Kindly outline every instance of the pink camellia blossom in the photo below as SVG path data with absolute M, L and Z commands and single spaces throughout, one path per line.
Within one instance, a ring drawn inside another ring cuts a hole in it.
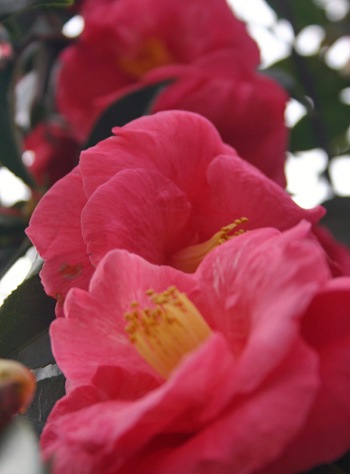
M 46 123 L 42 122 L 35 127 L 26 137 L 24 141 L 24 148 L 26 152 L 31 154 L 31 158 L 28 168 L 40 186 L 46 189 L 51 186 L 75 167 L 78 162 L 80 151 L 80 146 L 78 143 L 67 130 L 57 123 Z
M 284 164 L 284 159 L 287 143 L 287 130 L 284 124 L 284 116 L 287 94 L 272 79 L 265 75 L 255 73 L 246 63 L 243 57 L 239 54 L 228 51 L 223 51 L 194 62 L 191 66 L 167 67 L 160 71 L 155 71 L 148 76 L 148 81 L 160 80 L 169 77 L 175 77 L 179 79 L 164 90 L 156 100 L 152 108 L 153 112 L 162 110 L 179 109 L 187 110 L 199 113 L 213 122 L 219 131 L 223 141 L 233 146 L 240 156 L 260 169 L 269 177 L 283 186 L 285 185 Z
M 306 211 L 296 205 L 285 191 L 252 166 L 239 158 L 234 150 L 223 142 L 214 126 L 200 115 L 182 111 L 167 111 L 143 117 L 114 130 L 115 135 L 82 152 L 79 166 L 50 189 L 40 202 L 32 216 L 27 233 L 45 261 L 41 276 L 47 293 L 62 302 L 71 287 L 87 288 L 95 267 L 108 251 L 119 248 L 138 254 L 153 263 L 170 265 L 187 272 L 193 272 L 205 255 L 220 243 L 246 230 L 269 226 L 282 230 L 292 227 L 302 219 L 316 223 L 324 213 L 321 207 Z
M 225 142 L 237 149 L 240 156 L 255 165 L 271 178 L 283 186 L 285 185 L 284 166 L 287 141 L 287 130 L 284 124 L 284 110 L 288 95 L 275 81 L 256 72 L 259 61 L 259 54 L 256 44 L 248 35 L 243 24 L 235 18 L 225 0 L 182 0 L 175 2 L 168 0 L 105 0 L 97 2 L 89 1 L 84 3 L 81 12 L 85 21 L 85 29 L 75 44 L 66 48 L 61 57 L 62 64 L 58 80 L 57 97 L 58 108 L 67 119 L 76 135 L 81 141 L 85 141 L 95 122 L 105 108 L 125 94 L 150 83 L 156 83 L 169 79 L 174 80 L 156 100 L 150 111 L 177 109 L 188 110 L 202 114 L 214 123 Z
M 44 457 L 53 461 L 53 474 L 135 474 L 141 472 L 156 474 L 200 473 L 215 474 L 291 474 L 337 458 L 350 447 L 350 349 L 350 322 L 348 309 L 350 301 L 350 278 L 331 279 L 323 251 L 308 235 L 309 225 L 305 222 L 283 233 L 271 228 L 258 229 L 225 243 L 207 256 L 194 274 L 186 274 L 167 266 L 155 266 L 136 255 L 120 250 L 111 251 L 98 265 L 88 291 L 75 288 L 70 291 L 65 306 L 66 318 L 59 318 L 50 326 L 54 354 L 69 383 L 69 393 L 57 403 L 50 416 L 41 440 Z

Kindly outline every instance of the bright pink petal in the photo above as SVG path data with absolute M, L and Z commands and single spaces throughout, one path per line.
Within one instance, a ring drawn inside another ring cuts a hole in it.
M 154 112 L 163 110 L 178 109 L 196 112 L 206 117 L 215 125 L 224 141 L 234 147 L 242 158 L 259 168 L 267 176 L 285 188 L 284 169 L 287 145 L 287 129 L 284 122 L 285 107 L 288 99 L 286 92 L 274 81 L 268 77 L 257 73 L 248 66 L 244 56 L 235 50 L 220 50 L 199 59 L 190 65 L 169 66 L 157 69 L 146 77 L 146 82 L 153 82 L 175 77 L 176 81 L 167 86 L 156 99 L 152 108 Z M 265 120 L 268 114 L 270 120 Z
M 206 169 L 213 158 L 219 154 L 227 152 L 227 148 L 223 143 L 215 127 L 208 121 L 199 115 L 181 111 L 170 111 L 142 117 L 121 128 L 116 128 L 112 131 L 118 136 L 108 139 L 81 153 L 80 169 L 83 179 L 85 193 L 89 198 L 97 188 L 121 170 L 140 168 L 156 170 L 172 181 L 187 194 L 189 200 L 200 199 L 205 181 Z
M 274 229 L 263 229 L 247 233 L 222 245 L 207 256 L 199 267 L 196 274 L 200 291 L 198 299 L 194 296 L 196 305 L 212 327 L 225 334 L 229 341 L 233 352 L 240 358 L 239 372 L 241 377 L 240 383 L 242 387 L 255 385 L 284 358 L 299 331 L 299 317 L 304 312 L 317 291 L 329 277 L 329 271 L 322 251 L 312 240 L 307 238 L 310 227 L 305 222 L 283 234 Z
M 53 411 L 44 433 L 42 441 L 46 457 L 53 453 L 57 455 L 59 469 L 68 472 L 74 457 L 89 462 L 84 466 L 87 472 L 121 473 L 132 472 L 137 468 L 150 468 L 155 473 L 174 474 L 184 469 L 190 474 L 205 465 L 209 473 L 232 472 L 232 468 L 238 468 L 237 472 L 248 472 L 275 457 L 299 428 L 309 410 L 318 383 L 315 358 L 311 351 L 301 344 L 297 344 L 281 368 L 275 371 L 259 390 L 241 397 L 239 384 L 235 384 L 234 375 L 235 366 L 231 353 L 222 336 L 215 335 L 185 361 L 168 382 L 144 397 L 131 403 L 119 401 L 96 402 L 89 407 L 86 402 L 87 397 L 94 401 L 93 394 L 86 393 L 80 408 L 76 404 L 77 394 L 73 392 L 58 404 L 59 416 Z
M 144 471 L 151 469 L 154 474 L 176 474 L 182 470 L 188 473 L 204 472 L 210 474 L 253 473 L 279 455 L 285 446 L 297 433 L 309 411 L 318 385 L 317 366 L 317 358 L 300 342 L 293 349 L 281 366 L 277 369 L 257 391 L 243 397 L 233 398 L 231 406 L 212 423 L 181 444 L 171 444 L 162 446 L 161 435 L 157 441 L 161 445 L 158 453 L 156 443 L 154 447 L 154 453 L 146 450 L 119 474 L 125 474 L 140 465 Z
M 109 250 L 121 248 L 137 254 L 153 263 L 160 264 L 166 261 L 168 256 L 187 244 L 185 232 L 191 210 L 191 205 L 187 200 L 187 195 L 171 181 L 160 174 L 152 171 L 140 169 L 122 171 L 99 187 L 89 200 L 82 213 L 82 224 L 84 239 L 87 245 L 87 250 L 93 263 L 97 264 Z
M 209 188 L 203 200 L 203 206 L 206 210 L 207 221 L 214 225 L 216 220 L 218 228 L 233 221 L 232 217 L 239 218 L 245 216 L 250 220 L 243 228 L 248 229 L 270 226 L 282 230 L 288 229 L 304 219 L 308 220 L 313 223 L 318 221 L 325 213 L 323 207 L 318 207 L 308 210 L 303 209 L 293 202 L 289 195 L 277 185 L 266 177 L 254 167 L 234 156 L 217 156 L 208 167 L 207 176 Z
M 72 125 L 75 134 L 81 141 L 85 139 L 98 115 L 102 110 L 98 103 L 100 99 L 129 85 L 135 84 L 150 70 L 169 64 L 190 63 L 200 56 L 225 48 L 244 51 L 245 59 L 251 69 L 259 65 L 259 52 L 257 46 L 247 33 L 244 24 L 236 19 L 224 0 L 180 0 L 176 2 L 161 0 L 120 0 L 116 2 L 89 2 L 82 12 L 85 20 L 85 28 L 77 42 L 65 50 L 61 56 L 62 66 L 60 72 L 57 99 L 59 109 Z M 135 73 L 125 65 L 131 63 L 136 65 Z
M 320 373 L 321 383 L 315 403 L 302 431 L 280 460 L 266 470 L 266 474 L 291 473 L 307 470 L 317 465 L 330 462 L 338 458 L 350 449 L 350 350 L 350 278 L 332 280 L 323 291 L 318 294 L 312 303 L 303 322 L 303 335 L 308 343 L 317 353 L 320 360 Z
M 157 375 L 143 359 L 129 341 L 125 328 L 126 324 L 124 313 L 130 310 L 130 305 L 134 300 L 149 306 L 149 300 L 144 293 L 151 288 L 157 291 L 162 291 L 175 284 L 181 291 L 190 292 L 194 285 L 192 277 L 182 273 L 170 267 L 160 267 L 154 266 L 136 255 L 123 251 L 114 250 L 107 255 L 97 268 L 90 285 L 90 293 L 77 289 L 72 289 L 68 296 L 64 309 L 67 318 L 58 318 L 51 326 L 51 335 L 53 350 L 57 362 L 73 386 L 84 384 L 90 382 L 97 368 L 101 365 L 109 365 L 127 368 L 132 371 L 136 369 L 151 373 L 158 379 Z
M 82 188 L 81 176 L 77 168 L 68 175 L 54 185 L 42 199 L 32 215 L 29 226 L 26 232 L 45 262 L 41 275 L 44 286 L 47 293 L 62 302 L 69 289 L 73 287 L 87 288 L 89 281 L 94 270 L 86 252 L 86 247 L 82 237 L 80 219 L 81 212 L 86 202 L 86 198 Z

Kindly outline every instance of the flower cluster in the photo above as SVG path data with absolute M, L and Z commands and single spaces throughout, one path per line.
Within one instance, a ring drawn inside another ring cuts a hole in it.
M 137 474 L 145 471 L 154 474 L 294 474 L 339 457 L 350 448 L 350 314 L 350 279 L 339 265 L 346 251 L 336 251 L 328 237 L 316 227 L 324 212 L 322 207 L 306 210 L 296 205 L 282 186 L 286 134 L 282 118 L 286 97 L 278 85 L 255 71 L 259 60 L 256 46 L 223 0 L 163 1 L 159 0 L 86 0 L 79 4 L 87 26 L 77 42 L 63 51 L 57 100 L 62 112 L 78 139 L 84 141 L 99 113 L 118 96 L 141 85 L 167 79 L 175 81 L 157 98 L 151 114 L 113 129 L 113 135 L 81 153 L 79 164 L 44 195 L 33 213 L 27 233 L 45 262 L 40 276 L 47 293 L 57 299 L 57 317 L 50 330 L 53 353 L 67 380 L 67 394 L 54 406 L 41 438 L 43 457 L 51 462 L 54 474 Z
M 65 305 L 66 318 L 59 318 L 52 324 L 51 335 L 56 359 L 69 380 L 69 392 L 56 406 L 43 433 L 42 444 L 44 456 L 54 460 L 55 472 L 94 473 L 172 473 L 223 472 L 294 473 L 338 456 L 349 447 L 349 328 L 350 278 L 332 280 L 323 254 L 318 245 L 307 237 L 309 226 L 303 223 L 285 233 L 269 228 L 248 232 L 218 247 L 203 260 L 194 274 L 187 274 L 167 266 L 154 265 L 134 254 L 121 250 L 110 251 L 97 267 L 88 291 L 76 288 L 71 290 Z
M 213 122 L 218 129 L 224 141 L 233 146 L 243 158 L 258 167 L 268 176 L 280 184 L 285 185 L 284 168 L 287 133 L 283 118 L 287 95 L 277 83 L 256 71 L 259 61 L 259 52 L 257 46 L 247 34 L 244 25 L 233 16 L 225 0 L 181 0 L 120 0 L 116 1 L 104 0 L 96 2 L 90 0 L 83 3 L 81 12 L 85 21 L 85 28 L 81 36 L 75 44 L 64 50 L 61 59 L 62 63 L 57 86 L 57 100 L 59 109 L 69 122 L 77 138 L 84 141 L 96 120 L 105 107 L 127 92 L 143 85 L 169 79 L 174 81 L 157 99 L 153 106 L 153 111 L 180 109 L 200 113 Z

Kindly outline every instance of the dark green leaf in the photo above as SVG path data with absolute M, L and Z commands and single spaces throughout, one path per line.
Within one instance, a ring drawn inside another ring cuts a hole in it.
M 4 275 L 15 262 L 19 258 L 29 249 L 29 240 L 24 237 L 24 229 L 26 225 L 22 219 L 14 215 L 0 214 L 0 277 L 1 279 Z
M 318 24 L 322 25 L 328 21 L 325 15 L 324 10 L 311 0 L 306 1 L 304 0 L 265 0 L 269 5 L 277 14 L 281 18 L 289 20 L 296 28 L 296 32 L 298 32 L 305 27 L 312 24 Z
M 38 435 L 40 435 L 48 416 L 57 400 L 58 400 L 65 395 L 65 377 L 61 374 L 55 376 L 46 378 L 38 382 L 35 396 L 27 411 L 23 416 L 31 422 Z
M 45 331 L 41 333 L 29 342 L 21 347 L 18 351 L 12 355 L 12 359 L 16 360 L 22 363 L 28 367 L 33 369 L 55 363 L 55 360 L 51 350 L 51 346 L 49 333 L 47 328 Z
M 294 52 L 292 57 L 287 58 L 268 69 L 266 73 L 278 80 L 287 75 L 295 79 L 284 84 L 280 79 L 283 86 L 288 85 L 287 89 L 290 95 L 308 108 L 308 113 L 291 130 L 290 151 L 295 152 L 315 148 L 324 148 L 332 157 L 347 152 L 345 136 L 347 131 L 350 111 L 350 106 L 341 102 L 339 98 L 340 91 L 349 85 L 347 81 L 336 71 L 329 68 L 324 62 L 323 58 L 317 55 L 310 57 L 301 57 Z M 310 96 L 315 106 L 313 108 L 307 100 L 306 96 Z M 283 71 L 283 76 L 277 71 Z
M 29 8 L 46 7 L 65 7 L 70 6 L 74 4 L 74 0 L 0 0 L 0 17 L 1 19 L 5 18 L 10 15 L 15 14 Z
M 327 209 L 327 214 L 323 218 L 321 222 L 326 226 L 339 241 L 349 246 L 350 248 L 350 197 L 336 197 L 332 199 L 327 201 L 321 204 Z
M 40 279 L 38 275 L 34 275 L 23 282 L 4 302 L 0 310 L 0 357 L 5 358 L 12 358 L 18 360 L 32 368 L 31 349 L 28 350 L 28 357 L 25 356 L 25 348 L 32 344 L 39 344 L 42 351 L 40 358 L 41 360 L 34 360 L 36 366 L 45 365 L 48 360 L 52 361 L 51 349 L 40 340 L 46 332 L 50 323 L 55 317 L 54 309 L 55 307 L 55 301 L 46 295 L 43 289 Z
M 10 63 L 8 66 L 0 70 L 0 162 L 17 176 L 30 186 L 35 185 L 22 160 L 21 151 L 15 127 L 13 106 L 11 102 L 11 87 L 12 71 L 13 67 Z
M 1 213 L 1 209 L 0 212 L 0 234 L 5 233 L 3 232 L 10 231 L 10 232 L 13 230 L 17 231 L 24 228 L 25 225 L 22 219 L 16 215 L 6 214 Z
M 148 113 L 155 98 L 171 81 L 163 81 L 163 82 L 140 89 L 124 96 L 107 108 L 97 121 L 84 147 L 87 148 L 95 145 L 100 141 L 110 136 L 111 134 L 111 129 L 116 126 L 122 126 L 135 119 Z

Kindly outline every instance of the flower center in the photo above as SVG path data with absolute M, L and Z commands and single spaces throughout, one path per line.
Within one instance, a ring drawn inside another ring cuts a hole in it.
M 243 229 L 237 229 L 242 224 L 248 222 L 247 217 L 243 217 L 236 220 L 232 223 L 222 228 L 209 239 L 202 243 L 184 248 L 171 256 L 169 263 L 173 267 L 185 272 L 190 273 L 195 271 L 205 256 L 212 250 L 228 240 L 245 232 Z
M 138 302 L 132 303 L 130 311 L 124 314 L 127 324 L 125 329 L 129 336 L 129 340 L 133 343 L 140 354 L 160 375 L 166 379 L 170 373 L 180 362 L 185 355 L 200 346 L 210 335 L 212 331 L 197 309 L 189 299 L 175 287 L 171 287 L 161 293 L 157 293 L 152 290 L 145 292 L 153 303 L 153 307 L 141 308 Z
M 135 57 L 128 57 L 126 56 L 119 59 L 119 65 L 122 70 L 134 78 L 138 79 L 147 72 L 155 68 L 163 65 L 170 64 L 174 62 L 164 43 L 157 38 L 151 37 L 144 41 L 140 49 Z

